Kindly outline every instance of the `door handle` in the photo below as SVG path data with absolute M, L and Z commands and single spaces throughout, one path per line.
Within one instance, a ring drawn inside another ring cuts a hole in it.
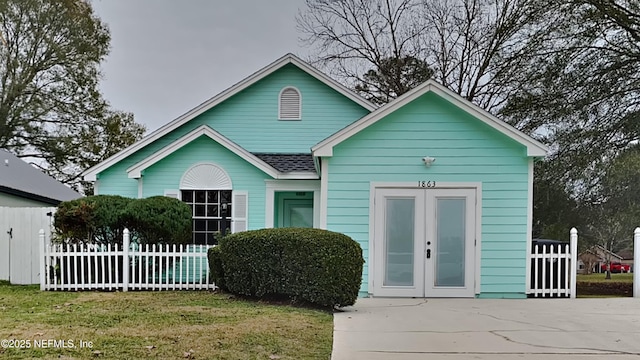
M 428 260 L 431 256 L 431 249 L 427 249 L 426 252 L 426 257 Z

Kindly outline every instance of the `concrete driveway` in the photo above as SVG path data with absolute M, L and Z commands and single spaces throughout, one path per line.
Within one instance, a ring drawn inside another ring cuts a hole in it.
M 369 298 L 358 300 L 355 306 L 346 308 L 344 312 L 336 313 L 334 319 L 333 360 L 354 359 L 396 359 L 400 360 L 419 359 L 444 359 L 448 360 L 469 359 L 599 359 L 640 359 L 640 299 L 628 298 L 586 299 L 536 299 L 514 300 L 458 299 L 403 299 Z

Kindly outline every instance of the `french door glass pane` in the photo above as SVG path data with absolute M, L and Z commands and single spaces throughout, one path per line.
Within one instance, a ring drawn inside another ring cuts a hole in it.
M 396 199 L 386 199 L 386 214 L 384 256 L 385 256 L 385 274 L 383 286 L 413 286 L 414 282 L 414 227 L 415 201 L 413 198 L 407 199 Z
M 461 198 L 439 198 L 437 201 L 437 246 L 436 269 L 435 286 L 464 286 L 465 276 L 465 199 Z

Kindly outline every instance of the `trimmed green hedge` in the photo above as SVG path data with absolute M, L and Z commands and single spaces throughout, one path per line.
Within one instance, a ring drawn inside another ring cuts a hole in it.
M 161 196 L 139 199 L 135 199 L 112 195 L 97 195 L 59 203 L 54 219 L 55 232 L 57 240 L 76 242 L 93 242 L 107 244 L 121 244 L 124 227 L 131 231 L 132 240 L 142 244 L 173 243 L 187 243 L 191 239 L 192 227 L 192 221 L 191 208 L 180 200 Z
M 177 199 L 161 196 L 155 196 L 147 198 L 136 199 L 130 202 L 124 212 L 124 216 L 130 229 L 140 244 L 152 244 L 156 243 L 169 244 L 187 244 L 192 238 L 192 210 L 188 205 Z
M 355 303 L 361 283 L 364 260 L 361 247 L 356 241 L 343 234 L 318 229 L 296 228 L 281 228 L 249 231 L 233 234 L 221 239 L 217 250 L 210 250 L 209 255 L 211 272 L 215 278 L 221 276 L 224 287 L 231 293 L 255 297 L 285 296 L 297 301 L 303 301 L 329 307 L 349 306 Z
M 609 281 L 597 282 L 577 281 L 576 288 L 578 296 L 583 295 L 604 295 L 633 297 L 633 283 L 627 282 L 620 282 L 613 280 Z
M 121 243 L 122 239 L 122 232 L 127 225 L 127 221 L 124 215 L 126 209 L 134 199 L 124 197 L 115 195 L 98 195 L 94 196 L 90 196 L 60 203 L 54 217 L 54 226 L 57 237 L 63 240 L 69 240 L 73 242 L 85 242 L 89 239 L 93 239 L 93 241 L 106 244 Z

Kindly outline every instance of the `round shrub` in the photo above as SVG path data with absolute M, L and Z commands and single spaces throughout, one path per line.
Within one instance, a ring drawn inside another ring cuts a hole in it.
M 168 244 L 185 244 L 190 242 L 192 237 L 192 217 L 191 208 L 183 202 L 177 199 L 161 196 L 154 196 L 149 198 L 137 199 L 131 202 L 125 210 L 124 217 L 137 242 L 144 244 L 148 243 L 151 244 L 161 243 Z
M 96 195 L 60 203 L 54 217 L 54 225 L 58 238 L 72 241 L 73 242 L 84 242 L 89 241 L 107 244 L 121 243 L 122 239 L 122 231 L 128 225 L 125 215 L 125 210 L 133 199 L 115 195 Z
M 294 228 L 280 228 L 249 231 L 229 235 L 220 241 L 220 256 L 223 272 L 224 284 L 231 293 L 256 297 L 286 296 L 294 300 L 308 302 L 323 306 L 339 307 L 353 305 L 356 301 L 362 278 L 362 269 L 364 262 L 361 246 L 347 235 L 320 229 Z

